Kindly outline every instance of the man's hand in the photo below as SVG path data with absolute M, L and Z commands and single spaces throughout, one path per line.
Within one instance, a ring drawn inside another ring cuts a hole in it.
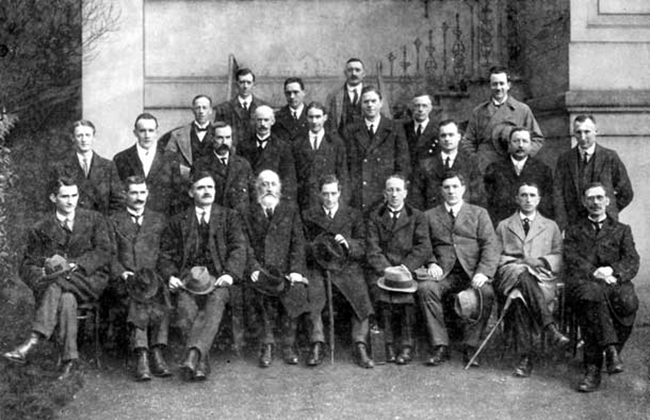
M 175 291 L 183 286 L 183 284 L 180 278 L 171 275 L 168 283 L 170 291 L 174 292 Z
M 609 277 L 613 276 L 613 271 L 612 267 L 607 266 L 605 267 L 600 267 L 594 271 L 593 275 L 598 279 L 605 280 Z
M 340 244 L 344 246 L 349 250 L 349 245 L 346 239 L 341 234 L 337 234 L 334 238 L 335 241 Z
M 250 277 L 253 282 L 257 282 L 259 279 L 260 270 L 257 270 L 253 272 Z
M 532 268 L 537 268 L 544 265 L 544 264 L 541 259 L 537 258 L 530 257 L 526 257 L 521 260 L 522 263 L 527 265 Z
M 443 271 L 441 267 L 434 263 L 430 263 L 427 269 L 428 274 L 435 280 L 437 281 L 441 280 L 443 275 Z
M 476 288 L 476 289 L 480 288 L 484 285 L 489 281 L 488 277 L 481 273 L 477 273 L 473 276 L 472 281 L 472 287 Z
M 128 277 L 136 275 L 133 273 L 135 272 L 128 271 L 124 271 L 120 276 L 122 280 L 126 281 L 128 278 Z
M 232 276 L 228 274 L 225 274 L 221 276 L 216 280 L 215 285 L 217 287 L 227 287 L 232 286 L 233 282 L 233 280 Z
M 295 283 L 301 283 L 308 284 L 308 280 L 298 273 L 293 272 L 288 275 L 290 281 L 292 285 Z
M 617 279 L 616 277 L 612 275 L 605 278 L 604 281 L 608 284 L 615 284 L 617 283 Z

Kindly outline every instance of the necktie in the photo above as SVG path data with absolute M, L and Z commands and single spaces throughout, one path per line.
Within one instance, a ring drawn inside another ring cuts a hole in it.
M 357 89 L 355 89 L 353 94 L 352 105 L 355 106 L 357 105 L 358 99 L 358 93 Z
M 266 143 L 267 145 L 268 138 L 264 140 L 259 140 L 258 138 L 258 152 L 260 153 L 264 150 Z
M 601 228 L 601 222 L 595 221 L 592 220 L 591 222 L 597 234 L 600 232 Z
M 195 130 L 197 133 L 200 132 L 207 132 L 208 128 L 207 126 L 203 128 L 200 127 L 195 125 Z
M 273 209 L 269 207 L 265 209 L 265 212 L 268 219 L 271 219 L 273 215 Z
M 247 102 L 243 102 L 241 104 L 243 109 L 245 110 L 243 111 L 248 111 L 248 104 Z
M 369 124 L 368 130 L 368 134 L 371 139 L 374 137 L 374 128 L 372 124 L 370 126 Z
M 317 150 L 318 148 L 318 143 L 317 145 L 318 139 L 318 137 L 317 136 L 313 136 L 311 140 L 312 148 L 313 150 Z
M 419 137 L 422 135 L 422 125 L 418 125 L 416 132 L 416 136 Z
M 523 225 L 523 230 L 524 228 L 525 235 L 527 235 L 530 229 L 530 219 L 526 218 L 525 217 L 522 221 Z
M 327 213 L 329 219 L 333 219 L 334 217 L 334 215 L 332 211 L 330 209 Z
M 221 157 L 220 160 L 223 165 L 227 165 L 227 158 L 223 157 Z
M 451 165 L 450 158 L 448 155 L 445 160 L 445 169 L 447 170 L 451 170 Z
M 394 228 L 397 222 L 401 211 L 396 211 L 390 210 L 391 215 L 392 219 L 392 228 Z
M 584 154 L 583 152 L 583 164 L 586 166 L 588 164 L 589 160 L 589 154 L 585 152 Z
M 205 227 L 207 226 L 206 213 L 207 212 L 203 211 L 201 213 L 200 221 L 201 227 Z
M 455 216 L 453 211 L 454 210 L 450 208 L 448 213 L 451 219 L 452 226 L 455 222 Z
M 71 219 L 65 218 L 61 223 L 62 228 L 66 231 L 68 232 L 72 232 L 72 229 L 73 223 Z
M 135 225 L 139 226 L 141 225 L 141 221 L 143 216 L 141 215 L 134 215 L 132 214 L 131 216 L 132 220 Z
M 87 158 L 85 156 L 82 160 L 83 164 L 83 170 L 86 178 L 88 177 L 89 173 L 89 163 Z
M 294 110 L 290 111 L 292 112 L 292 116 L 294 120 L 297 120 L 298 118 L 297 112 Z

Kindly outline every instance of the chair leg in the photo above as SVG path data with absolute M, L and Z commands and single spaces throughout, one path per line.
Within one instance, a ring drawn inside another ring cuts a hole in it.
M 95 316 L 94 319 L 94 336 L 95 358 L 96 366 L 98 369 L 102 369 L 102 364 L 101 360 L 102 356 L 102 351 L 100 343 L 100 309 L 98 304 L 94 311 Z

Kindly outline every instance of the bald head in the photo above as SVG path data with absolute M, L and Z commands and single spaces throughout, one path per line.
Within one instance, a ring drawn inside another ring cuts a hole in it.
M 256 133 L 259 137 L 264 138 L 270 135 L 271 128 L 275 122 L 274 113 L 271 107 L 266 105 L 262 105 L 255 109 L 255 125 Z

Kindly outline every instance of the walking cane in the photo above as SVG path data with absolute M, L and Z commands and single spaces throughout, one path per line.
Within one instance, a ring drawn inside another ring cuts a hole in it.
M 334 320 L 333 305 L 332 286 L 331 281 L 330 274 L 329 270 L 325 270 L 325 277 L 327 288 L 328 309 L 329 313 L 329 328 L 330 350 L 330 356 L 331 364 L 334 364 L 335 336 L 334 331 Z

